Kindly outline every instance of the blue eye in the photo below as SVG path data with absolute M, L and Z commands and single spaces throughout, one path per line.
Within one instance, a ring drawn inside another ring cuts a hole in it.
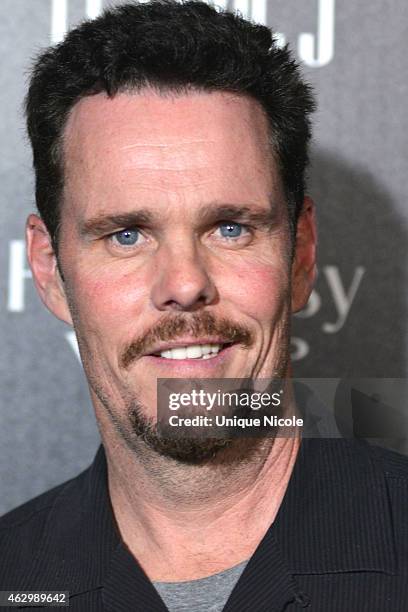
M 235 238 L 241 236 L 243 228 L 242 224 L 231 222 L 227 223 L 224 223 L 219 226 L 221 231 L 221 235 L 224 237 L 228 237 Z
M 118 244 L 122 246 L 134 246 L 139 241 L 140 235 L 139 230 L 135 229 L 126 229 L 119 231 L 112 234 L 112 239 Z

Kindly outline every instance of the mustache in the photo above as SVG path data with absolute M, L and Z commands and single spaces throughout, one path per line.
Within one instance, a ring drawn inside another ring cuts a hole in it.
M 140 337 L 133 340 L 125 347 L 120 359 L 121 366 L 125 369 L 129 367 L 133 361 L 145 354 L 151 352 L 155 344 L 159 341 L 163 342 L 177 340 L 178 336 L 188 334 L 195 338 L 199 338 L 203 336 L 220 336 L 227 342 L 239 343 L 248 348 L 254 343 L 253 335 L 250 329 L 245 326 L 231 321 L 225 318 L 216 319 L 212 314 L 207 312 L 199 314 L 195 313 L 187 317 L 183 314 L 164 318 Z

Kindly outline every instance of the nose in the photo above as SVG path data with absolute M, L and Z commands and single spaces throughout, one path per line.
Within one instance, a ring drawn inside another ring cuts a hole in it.
M 177 244 L 163 246 L 156 256 L 156 273 L 151 292 L 151 301 L 157 309 L 163 311 L 196 311 L 214 302 L 217 298 L 217 290 L 208 270 L 208 264 L 193 240 L 189 241 L 185 239 L 177 241 Z

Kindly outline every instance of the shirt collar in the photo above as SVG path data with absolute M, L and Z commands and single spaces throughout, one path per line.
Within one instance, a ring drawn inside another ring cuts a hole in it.
M 67 482 L 55 499 L 45 524 L 43 536 L 37 555 L 37 561 L 25 582 L 29 591 L 33 584 L 44 590 L 66 590 L 69 583 L 70 595 L 99 587 L 103 582 L 113 554 L 120 542 L 120 536 L 114 518 L 107 487 L 107 469 L 105 453 L 102 444 L 98 450 L 91 466 L 77 477 Z
M 395 572 L 395 553 L 391 517 L 384 475 L 366 446 L 354 441 L 340 440 L 304 439 L 302 443 L 286 493 L 276 518 L 247 565 L 225 609 L 229 610 L 237 595 L 242 604 L 242 598 L 263 597 L 270 602 L 271 579 L 260 593 L 259 575 L 266 572 L 268 567 L 281 568 L 285 576 L 280 594 L 290 599 L 296 592 L 296 584 L 293 577 L 297 575 L 363 571 Z M 142 607 L 149 602 L 150 610 L 161 611 L 166 610 L 154 588 L 121 540 L 112 511 L 107 486 L 107 470 L 104 449 L 100 446 L 92 465 L 77 478 L 68 482 L 55 500 L 46 524 L 36 563 L 26 581 L 25 589 L 29 590 L 35 584 L 37 590 L 66 590 L 69 584 L 70 596 L 104 586 L 104 597 L 115 599 L 115 575 L 119 581 L 126 567 L 139 594 Z M 256 589 L 250 588 L 256 576 Z
M 284 498 L 273 526 L 292 574 L 317 574 L 365 571 L 377 571 L 392 574 L 396 572 L 396 555 L 391 510 L 389 505 L 387 486 L 384 473 L 376 461 L 375 456 L 366 442 L 348 439 L 304 439 Z

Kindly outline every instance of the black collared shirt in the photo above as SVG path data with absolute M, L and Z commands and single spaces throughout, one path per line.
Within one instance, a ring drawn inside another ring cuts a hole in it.
M 408 458 L 352 440 L 304 439 L 288 487 L 277 516 L 249 561 L 224 608 L 224 612 L 291 612 L 305 608 L 314 612 L 408 612 Z M 0 519 L 0 590 L 70 591 L 70 610 L 88 612 L 166 612 L 166 608 L 151 582 L 122 542 L 114 521 L 107 488 L 107 472 L 105 454 L 101 445 L 92 465 L 79 476 L 12 511 Z

